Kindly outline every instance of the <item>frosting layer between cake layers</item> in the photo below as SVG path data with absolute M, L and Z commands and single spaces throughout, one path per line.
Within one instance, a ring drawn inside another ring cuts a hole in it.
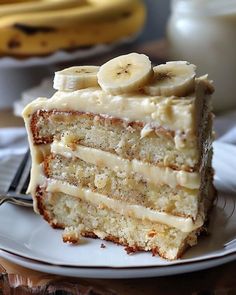
M 78 145 L 74 150 L 67 146 L 66 146 L 64 142 L 53 142 L 51 146 L 51 153 L 62 155 L 66 157 L 77 157 L 86 162 L 100 166 L 111 168 L 115 171 L 125 171 L 127 174 L 132 172 L 140 174 L 144 179 L 155 184 L 166 184 L 172 187 L 181 186 L 192 189 L 200 188 L 200 177 L 199 173 L 195 172 L 178 171 L 171 169 L 167 167 L 160 167 L 148 164 L 134 159 L 130 161 L 119 157 L 110 153 L 99 150 Z

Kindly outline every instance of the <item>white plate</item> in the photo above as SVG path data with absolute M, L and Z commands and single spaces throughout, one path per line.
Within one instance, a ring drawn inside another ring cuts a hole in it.
M 60 275 L 65 276 L 87 278 L 110 279 L 135 278 L 156 277 L 167 276 L 197 271 L 217 266 L 232 261 L 236 259 L 236 254 L 231 254 L 224 256 L 220 258 L 216 258 L 190 263 L 175 265 L 170 265 L 139 267 L 114 268 L 96 267 L 89 268 L 85 267 L 76 267 L 60 266 L 40 263 L 33 260 L 28 259 L 15 255 L 0 250 L 0 255 L 6 259 L 12 262 L 27 268 L 47 273 Z
M 122 246 L 118 246 L 108 242 L 103 242 L 107 248 L 101 248 L 102 240 L 84 239 L 81 245 L 75 246 L 62 243 L 61 238 L 61 230 L 54 230 L 39 216 L 33 213 L 32 210 L 18 207 L 8 204 L 3 205 L 0 209 L 0 249 L 5 250 L 0 252 L 0 255 L 11 261 L 32 269 L 63 275 L 84 277 L 103 278 L 124 278 L 158 276 L 175 274 L 203 269 L 221 264 L 236 259 L 236 235 L 235 186 L 236 159 L 232 156 L 236 154 L 236 149 L 234 146 L 217 143 L 215 149 L 214 167 L 216 168 L 216 183 L 219 189 L 224 188 L 228 193 L 219 193 L 215 206 L 212 213 L 210 227 L 210 236 L 200 238 L 198 245 L 189 250 L 180 260 L 172 261 L 166 261 L 158 257 L 154 257 L 149 253 L 140 253 L 131 255 L 127 255 Z

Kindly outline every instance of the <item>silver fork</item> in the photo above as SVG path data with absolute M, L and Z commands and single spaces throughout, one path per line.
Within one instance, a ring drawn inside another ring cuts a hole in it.
M 19 166 L 9 187 L 7 192 L 1 192 L 0 195 L 0 205 L 1 205 L 6 202 L 8 202 L 14 204 L 28 207 L 32 207 L 33 201 L 32 203 L 32 198 L 28 195 L 26 195 L 26 191 L 29 183 L 30 175 L 31 161 L 30 152 L 28 149 L 22 160 Z

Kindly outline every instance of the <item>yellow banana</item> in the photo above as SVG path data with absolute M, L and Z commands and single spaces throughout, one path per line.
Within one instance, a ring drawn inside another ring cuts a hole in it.
M 119 17 L 120 14 L 124 13 L 128 14 L 135 4 L 136 6 L 139 1 L 137 0 L 112 0 L 114 1 L 106 0 L 101 1 L 88 0 L 86 5 L 77 5 L 77 7 L 68 7 L 61 10 L 45 11 L 45 13 L 40 12 L 36 9 L 32 9 L 29 13 L 25 13 L 13 15 L 8 15 L 0 20 L 0 28 L 4 26 L 5 27 L 13 24 L 14 23 L 22 23 L 26 25 L 37 26 L 43 25 L 52 26 L 55 28 L 67 26 L 74 24 L 87 23 L 93 21 L 103 21 L 107 19 L 114 20 L 114 17 Z M 49 3 L 45 2 L 45 9 Z
M 0 0 L 0 5 L 7 4 L 15 4 L 19 3 L 32 2 L 32 0 Z M 40 0 L 33 0 L 36 1 L 42 1 Z
M 66 0 L 68 1 L 62 0 L 40 0 L 36 1 L 28 0 L 29 1 L 22 0 L 18 0 L 16 3 L 12 4 L 5 4 L 0 7 L 0 17 L 6 16 L 15 17 L 14 15 L 17 14 L 22 14 L 22 15 L 29 12 L 30 13 L 45 11 L 52 11 L 64 9 L 78 8 L 80 5 L 85 4 L 85 0 Z
M 145 7 L 141 0 L 80 0 L 48 0 L 19 2 L 19 0 L 14 4 L 3 4 L 0 8 L 0 55 L 27 56 L 49 54 L 59 49 L 74 49 L 83 46 L 92 46 L 96 44 L 113 42 L 127 36 L 130 36 L 138 32 L 143 26 L 145 18 Z

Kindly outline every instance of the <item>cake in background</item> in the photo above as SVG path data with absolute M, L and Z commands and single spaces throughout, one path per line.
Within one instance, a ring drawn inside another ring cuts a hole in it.
M 132 53 L 114 58 L 100 67 L 94 66 L 84 66 L 68 68 L 55 73 L 54 88 L 58 90 L 50 99 L 38 98 L 26 107 L 23 114 L 27 129 L 32 156 L 32 170 L 29 190 L 34 198 L 34 209 L 44 217 L 54 228 L 64 228 L 63 241 L 74 243 L 78 242 L 81 236 L 105 239 L 125 246 L 128 253 L 144 250 L 167 259 L 175 259 L 180 257 L 187 247 L 195 245 L 199 234 L 204 231 L 209 211 L 215 196 L 215 190 L 213 184 L 213 172 L 211 164 L 212 154 L 212 129 L 211 96 L 213 89 L 207 75 L 197 78 L 194 65 L 183 61 L 166 63 L 153 68 L 148 57 L 142 54 Z
M 141 0 L 53 0 L 41 0 L 37 1 L 33 0 L 24 0 L 16 1 L 0 1 L 0 56 L 13 56 L 18 57 L 41 56 L 50 54 L 60 49 L 69 50 L 74 50 L 78 48 L 84 48 L 99 44 L 107 44 L 115 42 L 127 37 L 133 36 L 141 30 L 144 24 L 146 11 L 144 5 Z

